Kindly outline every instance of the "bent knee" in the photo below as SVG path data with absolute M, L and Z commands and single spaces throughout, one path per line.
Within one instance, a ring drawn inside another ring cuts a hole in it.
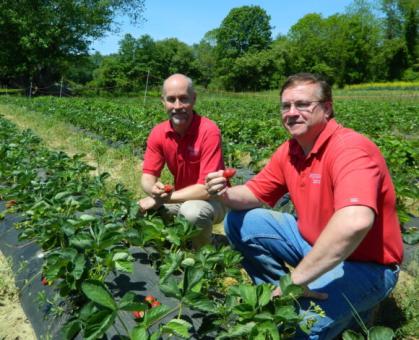
M 189 222 L 200 227 L 205 227 L 212 224 L 214 216 L 214 212 L 211 206 L 208 202 L 199 200 L 193 200 L 191 201 L 187 201 L 182 204 L 179 210 L 178 214 L 182 216 Z

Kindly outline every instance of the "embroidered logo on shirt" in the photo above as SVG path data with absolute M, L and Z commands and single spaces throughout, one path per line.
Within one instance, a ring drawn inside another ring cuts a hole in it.
M 309 177 L 312 181 L 313 184 L 320 184 L 321 180 L 321 174 L 315 173 L 311 173 L 310 172 Z
M 351 198 L 348 200 L 352 203 L 358 203 L 359 202 L 359 198 L 354 197 L 352 198 Z
M 190 156 L 198 156 L 199 154 L 199 150 L 194 148 L 193 146 L 188 146 L 187 149 Z

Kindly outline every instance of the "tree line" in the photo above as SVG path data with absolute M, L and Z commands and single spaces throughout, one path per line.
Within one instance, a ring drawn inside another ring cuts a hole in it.
M 303 71 L 321 73 L 337 86 L 374 81 L 419 80 L 418 5 L 417 0 L 354 0 L 344 12 L 325 17 L 316 13 L 307 14 L 297 21 L 286 34 L 273 38 L 271 18 L 265 10 L 258 6 L 245 6 L 233 8 L 224 19 L 219 27 L 207 32 L 200 42 L 191 46 L 175 38 L 156 41 L 148 34 L 136 38 L 128 34 L 120 41 L 118 53 L 107 56 L 87 54 L 90 40 L 103 35 L 110 27 L 116 11 L 135 5 L 137 18 L 141 17 L 144 2 L 137 0 L 117 0 L 105 2 L 86 0 L 77 2 L 68 0 L 56 3 L 66 3 L 75 13 L 74 3 L 83 4 L 92 11 L 99 3 L 114 4 L 105 8 L 96 8 L 92 13 L 84 8 L 84 18 L 71 18 L 63 12 L 66 8 L 62 7 L 58 14 L 52 7 L 47 11 L 51 25 L 44 24 L 38 33 L 32 26 L 31 34 L 20 32 L 23 49 L 16 43 L 16 26 L 23 25 L 27 19 L 15 17 L 21 6 L 15 5 L 14 20 L 14 27 L 7 26 L 8 31 L 3 30 L 8 15 L 2 10 L 0 16 L 0 36 L 3 46 L 0 50 L 0 82 L 23 82 L 33 78 L 40 82 L 44 79 L 57 80 L 58 75 L 79 84 L 85 84 L 112 92 L 129 92 L 144 88 L 146 77 L 150 86 L 160 86 L 163 79 L 172 73 L 179 72 L 189 75 L 196 83 L 209 88 L 236 91 L 255 91 L 276 88 L 288 75 Z M 33 10 L 37 3 L 38 9 L 56 2 L 33 1 L 21 0 L 17 1 L 1 0 L 11 4 L 27 2 Z M 77 31 L 80 26 L 85 28 L 71 39 L 71 32 Z M 88 20 L 91 26 L 85 25 L 82 20 Z M 9 59 L 11 54 L 19 57 Z

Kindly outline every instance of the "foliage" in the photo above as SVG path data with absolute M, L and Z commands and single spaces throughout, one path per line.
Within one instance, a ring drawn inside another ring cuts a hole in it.
M 241 6 L 243 7 L 233 8 L 223 20 L 217 31 L 217 51 L 219 59 L 240 57 L 247 52 L 252 52 L 264 50 L 268 47 L 271 41 L 271 35 L 270 16 L 260 6 Z
M 176 219 L 169 226 L 152 215 L 140 216 L 138 205 L 129 192 L 119 184 L 111 191 L 104 186 L 107 174 L 91 177 L 89 172 L 93 169 L 81 161 L 82 155 L 68 156 L 61 152 L 53 152 L 42 147 L 40 139 L 28 131 L 20 132 L 6 120 L 0 118 L 0 153 L 2 157 L 0 168 L 1 197 L 8 201 L 6 213 L 19 212 L 24 218 L 18 225 L 19 239 L 36 241 L 42 250 L 44 261 L 41 276 L 43 285 L 50 285 L 58 292 L 61 299 L 48 300 L 43 293 L 39 300 L 49 304 L 55 303 L 59 305 L 60 313 L 66 312 L 70 317 L 62 330 L 62 338 L 73 339 L 78 334 L 87 339 L 101 339 L 117 319 L 125 329 L 124 336 L 133 339 L 156 339 L 163 335 L 174 335 L 186 339 L 191 337 L 192 324 L 186 320 L 183 311 L 188 308 L 203 314 L 205 320 L 197 333 L 219 335 L 220 340 L 225 337 L 243 339 L 246 335 L 240 330 L 243 326 L 257 336 L 273 331 L 277 338 L 282 334 L 293 334 L 302 318 L 298 315 L 295 300 L 303 289 L 292 284 L 288 276 L 281 280 L 282 296 L 271 300 L 274 286 L 265 284 L 257 287 L 244 282 L 239 267 L 241 255 L 227 246 L 219 248 L 207 245 L 196 252 L 190 250 L 188 241 L 199 231 L 183 219 Z M 131 246 L 146 249 L 153 266 L 160 275 L 160 289 L 167 296 L 178 300 L 173 307 L 166 306 L 157 301 L 144 300 L 130 291 L 121 296 L 113 296 L 104 280 L 111 271 L 132 272 L 133 258 L 130 251 Z M 130 330 L 119 315 L 135 310 L 136 325 Z M 231 287 L 226 286 L 226 280 L 233 282 Z M 57 306 L 52 306 L 50 310 L 56 310 Z
M 143 0 L 113 0 L 100 2 L 91 0 L 73 1 L 68 0 L 62 1 L 0 0 L 0 40 L 2 44 L 0 51 L 0 80 L 7 81 L 14 80 L 26 86 L 31 79 L 38 84 L 45 85 L 59 79 L 68 68 L 69 63 L 77 63 L 80 58 L 87 54 L 88 47 L 92 39 L 98 38 L 111 28 L 112 23 L 117 11 L 124 11 L 129 9 L 129 15 L 138 22 L 141 18 L 144 4 Z

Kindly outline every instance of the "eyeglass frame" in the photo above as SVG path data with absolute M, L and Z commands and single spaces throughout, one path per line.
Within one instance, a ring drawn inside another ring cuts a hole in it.
M 315 108 L 318 105 L 316 105 L 311 109 L 308 108 L 310 107 L 304 108 L 298 108 L 298 104 L 307 104 L 310 106 L 314 103 L 318 103 L 318 104 L 326 102 L 326 100 L 318 100 L 310 101 L 300 100 L 296 100 L 298 101 L 285 102 L 287 104 L 289 104 L 289 108 L 284 109 L 283 106 L 284 103 L 282 103 L 280 105 L 280 110 L 282 114 L 290 111 L 292 107 L 293 104 L 295 108 L 295 109 L 300 112 L 313 112 Z

